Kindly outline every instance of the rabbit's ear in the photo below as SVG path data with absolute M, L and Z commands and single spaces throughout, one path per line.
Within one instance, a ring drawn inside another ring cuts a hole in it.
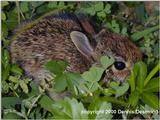
M 81 32 L 75 31 L 74 31 L 70 33 L 70 36 L 72 41 L 77 48 L 83 55 L 89 59 L 91 58 L 93 53 L 93 49 L 89 42 L 89 41 L 86 35 Z
M 95 35 L 96 34 L 94 29 L 89 18 L 87 18 L 89 17 L 84 14 L 80 13 L 81 14 L 77 15 L 79 21 L 85 32 L 91 35 Z
M 101 39 L 103 36 L 105 32 L 106 34 L 106 29 L 102 29 L 99 33 L 94 36 L 94 38 L 98 43 L 99 39 Z

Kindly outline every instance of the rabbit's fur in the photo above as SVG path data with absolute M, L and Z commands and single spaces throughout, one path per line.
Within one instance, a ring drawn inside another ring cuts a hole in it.
M 69 14 L 64 12 L 59 12 L 47 16 L 43 18 L 36 23 L 31 26 L 24 31 L 19 33 L 16 37 L 12 42 L 10 46 L 11 57 L 12 59 L 12 63 L 16 63 L 22 66 L 22 67 L 28 75 L 33 77 L 37 81 L 44 79 L 46 71 L 43 69 L 45 63 L 49 60 L 66 60 L 69 64 L 66 70 L 73 72 L 79 72 L 81 73 L 87 70 L 94 64 L 98 64 L 101 56 L 106 55 L 114 57 L 116 61 L 123 61 L 127 67 L 125 69 L 120 71 L 115 69 L 113 64 L 108 71 L 106 71 L 107 78 L 112 78 L 116 80 L 122 81 L 129 74 L 132 67 L 135 62 L 141 60 L 142 56 L 140 51 L 132 41 L 127 38 L 117 34 L 108 31 L 103 29 L 98 33 L 96 33 L 94 28 L 89 22 L 82 18 L 78 18 L 74 15 Z M 96 46 L 95 41 L 97 41 Z

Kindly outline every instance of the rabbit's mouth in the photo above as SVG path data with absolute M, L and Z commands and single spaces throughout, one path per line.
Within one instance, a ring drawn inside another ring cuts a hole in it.
M 123 82 L 125 82 L 126 78 L 129 76 L 130 72 L 130 70 L 125 70 L 117 72 L 113 72 L 112 69 L 107 70 L 105 71 L 106 73 L 106 78 L 108 78 L 104 81 L 109 81 L 107 80 L 111 79 L 115 81 L 118 81 L 122 83 Z

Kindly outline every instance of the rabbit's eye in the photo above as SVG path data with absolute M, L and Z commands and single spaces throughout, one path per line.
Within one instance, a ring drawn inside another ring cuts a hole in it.
M 115 68 L 118 70 L 123 70 L 126 66 L 124 62 L 123 62 L 118 61 L 114 63 Z

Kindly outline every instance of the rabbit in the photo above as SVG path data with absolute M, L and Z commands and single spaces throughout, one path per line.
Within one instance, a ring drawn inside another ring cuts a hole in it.
M 80 16 L 75 15 L 74 13 L 70 13 L 62 11 L 63 12 L 56 12 L 52 14 L 46 16 L 40 19 L 36 22 L 33 22 L 25 26 L 17 31 L 15 36 L 14 36 L 10 45 L 11 61 L 12 63 L 16 63 L 20 65 L 25 71 L 27 75 L 32 77 L 36 81 L 38 82 L 46 78 L 49 72 L 44 69 L 44 65 L 47 61 L 52 60 L 66 60 L 69 64 L 66 70 L 72 72 L 77 72 L 82 73 L 88 70 L 92 65 L 99 64 L 101 56 L 107 55 L 114 58 L 115 60 L 114 64 L 107 69 L 106 72 L 107 79 L 111 78 L 118 81 L 123 81 L 130 73 L 133 66 L 135 62 L 142 60 L 142 54 L 139 48 L 128 38 L 123 36 L 116 33 L 113 33 L 108 30 L 103 28 L 97 32 L 94 26 L 90 23 L 90 19 L 86 17 Z

